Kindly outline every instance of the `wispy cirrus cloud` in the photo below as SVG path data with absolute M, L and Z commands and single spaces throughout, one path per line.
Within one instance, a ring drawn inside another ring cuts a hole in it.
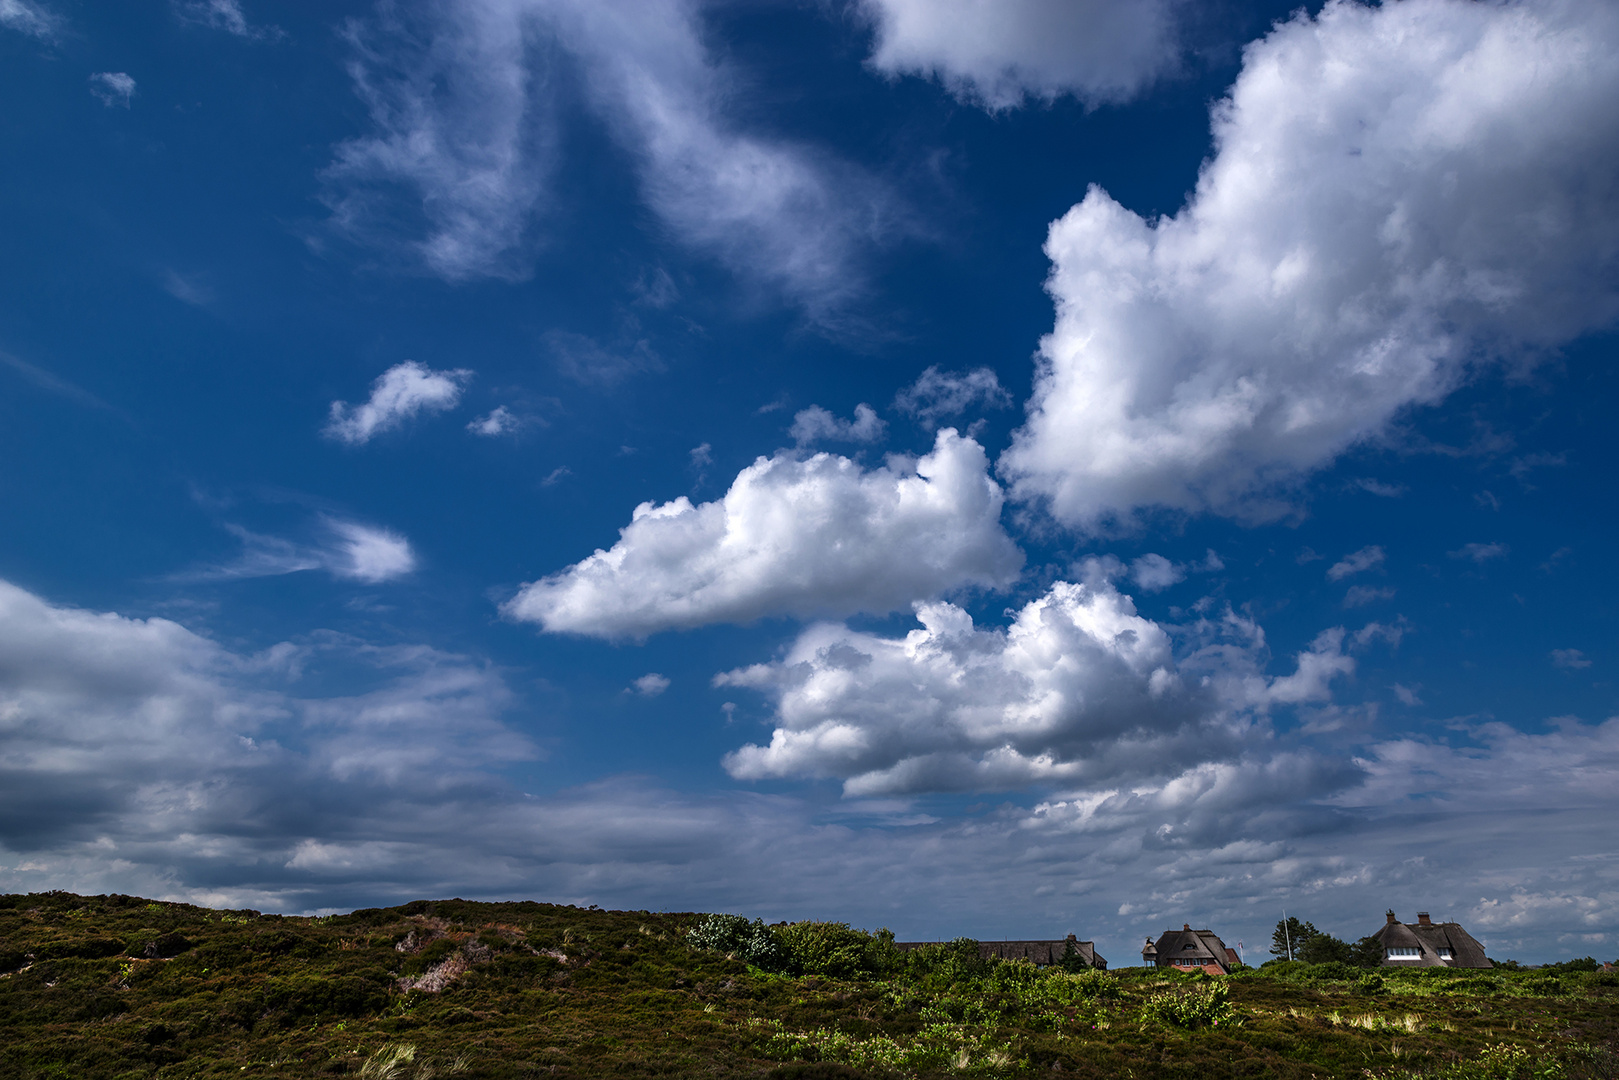
M 62 27 L 62 19 L 49 8 L 32 0 L 0 0 L 0 26 L 9 29 L 48 41 L 58 36 Z
M 337 578 L 374 585 L 404 577 L 415 570 L 419 561 L 407 538 L 393 530 L 323 515 L 317 521 L 314 538 L 299 540 L 259 533 L 231 523 L 224 527 L 241 542 L 241 551 L 234 559 L 174 574 L 174 581 L 219 581 L 277 576 L 315 570 L 324 571 Z
M 1386 554 L 1380 545 L 1370 545 L 1347 555 L 1328 569 L 1326 575 L 1328 580 L 1336 582 L 1357 574 L 1381 567 L 1386 562 Z
M 382 7 L 373 18 L 348 23 L 354 85 L 370 111 L 372 131 L 340 145 L 326 175 L 333 227 L 364 242 L 405 247 L 432 272 L 453 281 L 527 275 L 537 228 L 549 211 L 548 180 L 556 162 L 556 87 L 570 66 L 553 62 L 559 51 L 577 61 L 587 99 L 638 163 L 643 198 L 677 238 L 756 282 L 767 283 L 819 320 L 830 320 L 862 287 L 861 260 L 873 244 L 910 231 L 897 198 L 878 180 L 820 148 L 746 131 L 725 112 L 734 77 L 702 44 L 697 6 L 687 0 L 487 0 L 456 0 L 421 12 Z M 402 233 L 397 208 L 403 200 L 419 208 L 425 226 Z
M 241 0 L 174 0 L 174 11 L 181 21 L 219 30 L 248 40 L 275 40 L 285 36 L 279 28 L 272 26 L 256 26 L 250 23 L 242 7 Z

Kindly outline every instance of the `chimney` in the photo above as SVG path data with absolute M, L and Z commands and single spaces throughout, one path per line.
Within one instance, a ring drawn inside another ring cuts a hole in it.
M 1398 921 L 1395 912 L 1392 910 L 1387 910 L 1387 921 L 1389 925 L 1395 925 Z
M 1190 927 L 1189 923 L 1183 923 L 1183 931 L 1190 931 Z
M 1424 926 L 1428 926 L 1432 925 L 1429 913 L 1424 911 L 1418 913 L 1418 924 Z

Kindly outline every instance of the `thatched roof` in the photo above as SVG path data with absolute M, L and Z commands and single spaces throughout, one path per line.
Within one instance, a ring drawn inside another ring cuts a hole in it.
M 1418 923 L 1400 923 L 1391 912 L 1385 925 L 1372 935 L 1383 945 L 1385 952 L 1384 967 L 1426 967 L 1441 966 L 1463 968 L 1489 968 L 1494 966 L 1486 956 L 1482 945 L 1455 922 L 1432 922 L 1426 912 L 1420 913 Z M 1386 954 L 1392 948 L 1417 949 L 1417 955 L 1409 959 L 1389 959 Z M 1449 952 L 1448 958 L 1441 955 L 1442 949 Z
M 1234 951 L 1228 948 L 1220 937 L 1208 929 L 1194 930 L 1186 923 L 1181 930 L 1171 930 L 1164 933 L 1155 943 L 1149 940 L 1143 950 L 1143 959 L 1146 964 L 1160 966 L 1175 966 L 1176 961 L 1194 961 L 1197 965 L 1214 964 L 1227 971 L 1238 958 Z

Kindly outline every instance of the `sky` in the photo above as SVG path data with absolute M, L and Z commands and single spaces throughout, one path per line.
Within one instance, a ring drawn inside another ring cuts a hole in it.
M 911 939 L 1081 936 L 1120 967 L 1166 927 L 1209 926 L 1259 960 L 1283 910 L 1350 941 L 1420 910 L 1461 922 L 1500 960 L 1619 954 L 1619 607 L 1614 542 L 1619 387 L 1619 9 L 1604 0 L 1389 0 L 1381 5 L 1168 0 L 181 0 L 0 0 L 0 508 L 0 891 L 119 892 L 264 911 L 321 912 L 445 896 L 844 921 Z

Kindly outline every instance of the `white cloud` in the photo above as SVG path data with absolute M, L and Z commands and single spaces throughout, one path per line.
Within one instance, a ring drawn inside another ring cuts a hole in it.
M 1347 555 L 1341 560 L 1330 567 L 1326 573 L 1327 579 L 1335 582 L 1356 574 L 1382 566 L 1386 558 L 1384 550 L 1379 545 L 1370 545 Z
M 1056 327 L 1044 340 L 1028 419 L 999 465 L 1021 499 L 1042 500 L 1064 523 L 1093 530 L 1149 507 L 1263 516 L 1282 511 L 1275 494 L 1357 442 L 1377 437 L 1402 410 L 1440 400 L 1479 364 L 1502 358 L 1522 363 L 1613 320 L 1619 308 L 1612 253 L 1619 248 L 1619 209 L 1607 180 L 1619 165 L 1619 69 L 1609 59 L 1619 47 L 1619 8 L 1554 0 L 1480 4 L 1459 0 L 1408 0 L 1371 7 L 1334 0 L 1315 18 L 1300 14 L 1246 49 L 1241 76 L 1213 116 L 1216 150 L 1180 213 L 1148 222 L 1095 187 L 1049 231 Z
M 523 425 L 523 420 L 502 404 L 487 414 L 475 418 L 467 424 L 467 430 L 477 435 L 485 437 L 497 437 L 514 433 Z
M 1488 543 L 1475 543 L 1467 543 L 1460 549 L 1448 553 L 1449 557 L 1469 560 L 1477 564 L 1482 564 L 1491 560 L 1504 557 L 1509 551 L 1508 545 L 1496 542 Z
M 324 570 L 336 577 L 374 585 L 406 575 L 416 568 L 416 557 L 407 539 L 392 530 L 324 516 L 314 537 L 301 541 L 257 533 L 236 525 L 225 526 L 242 544 L 241 554 L 231 562 L 174 575 L 177 581 L 216 581 L 278 576 L 312 570 Z
M 1020 105 L 1026 97 L 1049 101 L 1066 93 L 1092 104 L 1130 99 L 1177 64 L 1173 0 L 1138 0 L 1129 4 L 1101 0 L 861 0 L 865 10 L 876 26 L 877 42 L 870 63 L 884 73 L 935 76 L 957 97 L 995 111 Z
M 502 608 L 508 616 L 540 623 L 545 630 L 605 637 L 641 637 L 664 630 L 724 622 L 744 623 L 768 615 L 816 616 L 890 612 L 948 590 L 972 586 L 1002 588 L 1016 577 L 1024 559 L 1000 525 L 1002 491 L 988 476 L 984 451 L 976 442 L 946 428 L 938 434 L 934 451 L 915 462 L 913 472 L 900 461 L 868 471 L 844 457 L 821 453 L 804 460 L 787 451 L 744 468 L 722 500 L 694 506 L 685 496 L 665 504 L 642 503 L 614 546 L 526 587 Z
M 886 435 L 887 425 L 868 404 L 860 403 L 855 407 L 853 420 L 841 420 L 828 410 L 814 404 L 796 414 L 789 433 L 799 448 L 820 441 L 835 441 L 865 443 L 877 442 Z
M 1356 486 L 1369 493 L 1384 498 L 1397 498 L 1403 496 L 1408 489 L 1405 485 L 1385 483 L 1372 478 L 1362 478 L 1355 480 Z
M 671 680 L 659 673 L 653 672 L 644 675 L 632 681 L 631 686 L 635 693 L 644 697 L 655 697 L 660 695 L 668 689 L 671 684 Z
M 1078 784 L 940 821 L 905 798 L 824 800 L 732 791 L 695 795 L 662 790 L 644 776 L 612 777 L 555 793 L 528 795 L 509 781 L 537 749 L 499 719 L 514 699 L 492 666 L 420 646 L 379 647 L 329 634 L 244 655 L 168 621 L 59 607 L 0 582 L 0 891 L 114 892 L 273 911 L 343 910 L 428 896 L 504 899 L 516 894 L 621 909 L 732 910 L 768 918 L 839 918 L 913 939 L 1078 932 L 1097 941 L 1115 966 L 1129 961 L 1143 933 L 1198 911 L 1230 937 L 1263 941 L 1282 895 L 1340 938 L 1354 938 L 1379 926 L 1385 906 L 1455 913 L 1481 936 L 1492 955 L 1536 962 L 1569 956 L 1567 934 L 1588 934 L 1619 919 L 1609 833 L 1619 798 L 1619 720 L 1593 726 L 1560 719 L 1543 735 L 1496 725 L 1448 733 L 1452 743 L 1408 738 L 1376 743 L 1354 757 L 1255 742 L 1217 761 L 1192 751 L 1159 755 L 1156 775 L 1125 783 Z M 298 669 L 317 660 L 328 675 L 365 682 L 365 693 L 299 697 Z
M 177 0 L 175 7 L 176 14 L 184 22 L 191 22 L 247 39 L 277 38 L 282 36 L 280 29 L 255 27 L 248 22 L 239 0 Z
M 89 76 L 90 92 L 106 106 L 129 108 L 136 89 L 136 81 L 125 72 L 99 72 Z
M 342 144 L 328 173 L 334 225 L 358 238 L 386 244 L 393 235 L 395 189 L 403 186 L 426 217 L 425 233 L 408 244 L 433 272 L 452 280 L 526 275 L 532 225 L 544 212 L 546 182 L 557 155 L 555 101 L 569 65 L 547 63 L 555 46 L 576 58 L 589 100 L 638 162 L 644 199 L 679 240 L 714 256 L 751 281 L 778 287 L 817 318 L 828 319 L 860 287 L 859 258 L 873 243 L 898 230 L 891 197 L 879 182 L 821 149 L 741 131 L 723 115 L 736 78 L 703 47 L 695 4 L 681 0 L 455 0 L 413 20 L 389 5 L 370 21 L 350 24 L 355 86 L 370 110 L 374 133 Z
M 1296 674 L 1268 681 L 1259 672 L 1264 640 L 1257 627 L 1234 617 L 1195 628 L 1196 646 L 1179 654 L 1167 629 L 1137 614 L 1133 602 L 1103 577 L 1078 585 L 1060 581 L 1022 609 L 1007 629 L 978 630 L 965 610 L 945 602 L 916 605 L 921 628 L 898 639 L 824 623 L 804 631 L 781 660 L 719 675 L 715 685 L 758 688 L 776 698 L 775 728 L 768 746 L 746 745 L 725 758 L 726 769 L 739 779 L 791 776 L 837 777 L 848 796 L 943 790 L 1015 788 L 1035 784 L 1130 781 L 1179 771 L 1187 762 L 1229 758 L 1264 741 L 1259 717 L 1273 705 L 1327 701 L 1331 679 L 1354 670 L 1354 660 L 1342 653 L 1343 630 L 1327 631 L 1299 659 Z
M 943 372 L 935 365 L 927 368 L 912 385 L 899 392 L 894 401 L 894 407 L 928 424 L 936 423 L 943 418 L 957 416 L 979 402 L 989 408 L 1004 408 L 1011 404 L 1011 395 L 1000 385 L 994 370 L 984 367 L 965 372 Z
M 467 370 L 434 371 L 415 361 L 406 361 L 387 370 L 374 381 L 369 401 L 357 406 L 335 400 L 331 405 L 328 424 L 323 432 L 327 437 L 353 445 L 362 445 L 378 434 L 397 428 L 421 412 L 439 412 L 453 409 L 459 402 L 463 386 L 473 373 Z
M 1585 655 L 1582 650 L 1569 648 L 1571 649 L 1553 649 L 1550 654 L 1553 664 L 1557 667 L 1567 670 L 1577 670 L 1590 667 L 1592 663 Z
M 331 566 L 335 574 L 368 583 L 381 583 L 410 573 L 416 568 L 416 559 L 412 548 L 404 537 L 392 531 L 349 522 L 331 521 L 330 526 L 340 538 L 339 550 L 342 558 Z
M 1186 574 L 1185 569 L 1175 564 L 1164 556 L 1153 553 L 1149 553 L 1132 561 L 1129 575 L 1138 587 L 1148 592 L 1157 592 L 1170 587 L 1185 579 Z
M 14 850 L 77 837 L 117 834 L 122 858 L 139 858 L 142 847 L 181 839 L 193 847 L 192 858 L 207 863 L 209 844 L 197 844 L 198 834 L 226 843 L 244 820 L 254 820 L 256 836 L 315 828 L 310 808 L 324 801 L 337 817 L 365 813 L 378 783 L 415 788 L 424 800 L 509 755 L 517 760 L 534 756 L 533 748 L 495 721 L 510 696 L 497 676 L 479 665 L 426 648 L 358 648 L 335 639 L 282 644 L 255 655 L 236 654 L 166 619 L 137 619 L 54 606 L 8 583 L 0 582 L 0 818 L 6 822 L 0 842 Z M 304 663 L 316 657 L 366 673 L 376 689 L 346 698 L 301 698 L 286 692 Z
M 559 372 L 581 384 L 610 387 L 637 373 L 663 370 L 664 363 L 648 339 L 636 336 L 638 328 L 632 325 L 632 333 L 611 348 L 588 336 L 566 331 L 551 331 L 545 335 L 546 344 L 554 356 Z
M 1346 592 L 1343 604 L 1345 608 L 1355 608 L 1385 600 L 1392 599 L 1396 594 L 1396 589 L 1389 587 L 1379 587 L 1356 585 L 1349 588 Z
M 57 16 L 42 5 L 26 0 L 0 0 L 0 26 L 46 40 L 54 38 L 60 30 L 60 22 Z

